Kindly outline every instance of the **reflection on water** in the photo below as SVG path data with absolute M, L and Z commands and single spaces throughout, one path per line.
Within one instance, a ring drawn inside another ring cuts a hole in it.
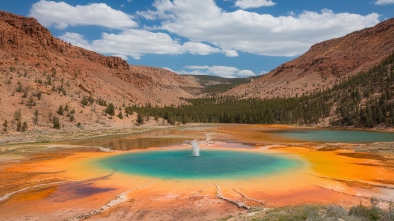
M 165 146 L 178 145 L 183 143 L 183 139 L 175 138 L 148 138 L 144 137 L 140 138 L 126 137 L 119 138 L 119 137 L 111 138 L 99 138 L 84 140 L 78 140 L 68 141 L 67 144 L 86 146 L 98 146 L 108 148 L 115 150 L 124 150 L 139 149 L 143 149 L 151 147 L 160 147 Z
M 88 146 L 109 148 L 115 150 L 120 150 L 143 149 L 153 147 L 160 147 L 176 145 L 180 145 L 186 140 L 199 139 L 199 136 L 196 136 L 196 133 L 190 133 L 174 129 L 164 129 L 160 130 L 154 130 L 146 132 L 135 134 L 122 135 L 99 137 L 91 138 L 87 139 L 73 140 L 65 141 L 64 143 L 72 145 Z

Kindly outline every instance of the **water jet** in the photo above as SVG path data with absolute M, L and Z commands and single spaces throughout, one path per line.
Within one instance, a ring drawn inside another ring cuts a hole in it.
M 197 141 L 196 140 L 192 140 L 191 143 L 192 148 L 192 152 L 191 156 L 196 157 L 200 156 L 200 148 Z

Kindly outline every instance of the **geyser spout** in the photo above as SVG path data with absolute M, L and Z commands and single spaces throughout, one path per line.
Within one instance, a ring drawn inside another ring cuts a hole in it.
M 191 156 L 200 156 L 199 152 L 200 150 L 200 148 L 196 140 L 192 140 L 191 143 L 192 148 L 192 152 Z

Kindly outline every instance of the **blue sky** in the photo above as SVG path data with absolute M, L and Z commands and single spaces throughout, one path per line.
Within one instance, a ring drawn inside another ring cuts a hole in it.
M 285 62 L 291 60 L 307 51 L 313 44 L 336 37 L 340 37 L 357 30 L 372 26 L 394 16 L 394 0 L 345 0 L 341 1 L 323 0 L 159 0 L 84 0 L 44 1 L 9 0 L 0 2 L 0 9 L 20 15 L 33 17 L 50 30 L 53 35 L 75 45 L 107 55 L 120 56 L 131 64 L 167 68 L 180 74 L 205 74 L 226 77 L 245 77 L 263 74 Z

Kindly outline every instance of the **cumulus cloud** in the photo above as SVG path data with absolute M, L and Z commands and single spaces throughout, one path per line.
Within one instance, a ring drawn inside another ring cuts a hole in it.
M 154 20 L 160 22 L 158 26 L 139 28 L 133 17 L 125 13 L 114 9 L 103 3 L 97 3 L 73 6 L 64 2 L 46 1 L 42 0 L 33 4 L 29 15 L 36 18 L 46 26 L 53 26 L 57 28 L 65 28 L 71 26 L 93 25 L 116 29 L 116 34 L 109 29 L 98 39 L 87 42 L 81 34 L 66 32 L 61 38 L 75 45 L 106 54 L 132 57 L 138 59 L 145 54 L 164 54 L 177 55 L 187 53 L 198 55 L 206 55 L 216 53 L 221 53 L 229 57 L 237 57 L 239 52 L 244 52 L 261 55 L 276 56 L 295 56 L 303 53 L 314 43 L 341 36 L 354 31 L 377 24 L 379 15 L 375 13 L 364 15 L 345 13 L 336 13 L 326 9 L 319 12 L 304 11 L 298 14 L 294 13 L 278 17 L 268 14 L 261 14 L 240 9 L 232 12 L 223 11 L 213 0 L 192 1 L 188 0 L 155 0 L 153 4 L 153 10 L 141 11 L 135 14 L 146 19 Z M 238 0 L 234 3 L 242 8 L 260 7 L 275 3 L 270 0 Z M 388 3 L 394 0 L 377 0 L 376 4 Z M 179 36 L 187 41 L 181 42 L 174 36 Z
M 73 33 L 67 32 L 59 38 L 74 45 L 78 46 L 104 54 L 109 54 L 121 57 L 125 59 L 129 56 L 139 60 L 144 54 L 162 54 L 177 55 L 187 53 L 198 55 L 206 55 L 214 53 L 221 53 L 222 50 L 212 47 L 209 45 L 201 43 L 189 42 L 182 44 L 175 40 L 169 34 L 158 32 L 156 33 L 145 30 L 133 29 L 127 29 L 118 34 L 110 33 L 103 33 L 100 39 L 89 42 L 85 40 L 84 36 L 77 33 Z
M 160 32 L 156 33 L 144 30 L 132 29 L 127 29 L 118 34 L 110 33 L 102 33 L 101 39 L 95 40 L 91 43 L 91 48 L 98 52 L 108 54 L 117 54 L 129 56 L 133 57 L 135 59 L 139 59 L 144 54 L 172 54 L 174 55 L 182 53 L 182 46 L 178 42 L 173 40 L 168 34 Z
M 89 49 L 89 42 L 86 40 L 85 40 L 84 36 L 78 33 L 66 32 L 65 34 L 59 37 L 61 39 L 68 43 L 71 43 L 72 45 L 81 47 L 87 49 Z
M 230 57 L 237 57 L 239 56 L 236 50 L 223 49 L 223 54 L 224 52 L 225 56 Z
M 378 0 L 374 3 L 377 5 L 383 5 L 390 4 L 394 4 L 394 0 Z
M 347 13 L 335 13 L 330 10 L 324 10 L 317 12 L 305 11 L 298 15 L 292 14 L 276 17 L 269 14 L 261 14 L 240 10 L 232 12 L 225 12 L 218 7 L 213 0 L 187 1 L 189 0 L 156 0 L 154 4 L 155 11 L 142 12 L 139 14 L 150 14 L 146 18 L 150 18 L 161 19 L 161 25 L 159 28 L 187 38 L 194 42 L 208 42 L 215 46 L 226 49 L 246 52 L 255 54 L 273 56 L 295 56 L 303 53 L 314 43 L 344 35 L 363 28 L 372 26 L 378 23 L 379 14 L 373 13 L 363 16 L 363 15 Z
M 221 66 L 186 66 L 182 71 L 178 72 L 179 74 L 198 75 L 209 75 L 222 77 L 227 78 L 241 78 L 253 76 L 256 76 L 256 74 L 249 70 L 239 70 L 239 69 L 235 67 Z
M 221 51 L 220 49 L 212 47 L 209 45 L 201 43 L 187 42 L 182 46 L 182 47 L 184 51 L 192 54 L 205 55 L 211 54 L 213 53 L 217 53 Z
M 40 23 L 47 27 L 53 26 L 58 29 L 64 29 L 69 26 L 86 25 L 92 25 L 118 29 L 134 27 L 138 26 L 136 22 L 133 21 L 131 16 L 118 10 L 115 10 L 103 3 L 95 3 L 87 5 L 81 5 L 73 6 L 63 2 L 58 2 L 42 0 L 33 4 L 29 14 L 29 16 L 36 18 Z
M 257 8 L 265 6 L 273 6 L 277 3 L 272 2 L 272 0 L 238 0 L 235 2 L 235 6 L 239 7 L 243 9 L 253 8 Z

